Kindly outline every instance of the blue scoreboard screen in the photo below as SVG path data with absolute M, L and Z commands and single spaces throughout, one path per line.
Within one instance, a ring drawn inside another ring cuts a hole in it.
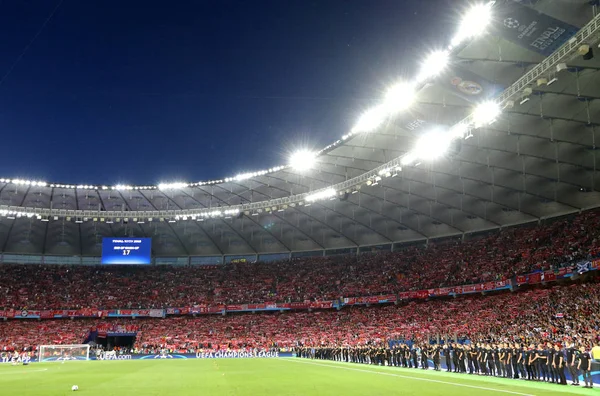
M 101 264 L 119 264 L 142 265 L 151 264 L 151 238 L 103 238 L 102 247 L 102 255 Z

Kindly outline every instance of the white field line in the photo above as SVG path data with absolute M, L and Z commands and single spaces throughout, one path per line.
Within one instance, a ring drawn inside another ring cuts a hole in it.
M 39 372 L 48 371 L 48 367 L 43 369 L 28 370 L 12 371 L 12 370 L 4 372 L 0 372 L 0 375 L 6 375 L 23 374 L 35 372 Z
M 292 358 L 290 359 L 282 359 L 280 360 L 291 362 L 334 368 L 345 370 L 362 372 L 408 379 L 418 381 L 422 381 L 431 382 L 449 385 L 490 391 L 525 396 L 533 396 L 535 395 L 499 389 L 456 383 L 438 380 L 408 376 L 377 371 L 356 368 L 339 366 L 330 364 L 317 363 L 312 361 L 300 360 L 300 358 Z

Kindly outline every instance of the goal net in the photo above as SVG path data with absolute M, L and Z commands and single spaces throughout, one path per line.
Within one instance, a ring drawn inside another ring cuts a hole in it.
M 87 360 L 89 360 L 89 354 L 90 346 L 86 344 L 80 344 L 76 345 L 41 345 L 38 349 L 39 356 L 38 357 L 39 362 L 58 361 Z

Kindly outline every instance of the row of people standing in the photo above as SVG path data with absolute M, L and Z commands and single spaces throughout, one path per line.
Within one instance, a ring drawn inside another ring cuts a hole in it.
M 342 347 L 336 346 L 306 347 L 298 347 L 295 352 L 298 357 L 314 359 L 322 359 L 345 362 L 413 368 L 429 370 L 431 361 L 434 370 L 441 371 L 443 358 L 447 372 L 474 374 L 535 381 L 544 381 L 567 386 L 566 373 L 568 369 L 572 379 L 572 385 L 579 386 L 579 376 L 583 377 L 586 388 L 592 388 L 591 369 L 592 357 L 583 345 L 578 348 L 573 344 L 564 347 L 560 344 L 543 343 L 536 345 L 532 344 L 528 346 L 518 343 L 486 343 L 466 344 L 452 343 L 444 345 L 418 344 L 398 344 L 390 347 L 371 345 Z

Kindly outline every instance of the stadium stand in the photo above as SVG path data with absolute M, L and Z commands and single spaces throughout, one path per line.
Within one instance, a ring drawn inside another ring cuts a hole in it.
M 135 346 L 136 351 L 151 353 L 163 348 L 181 352 L 193 352 L 199 349 L 288 348 L 304 345 L 378 345 L 390 340 L 434 340 L 439 336 L 473 340 L 499 338 L 528 343 L 552 340 L 578 339 L 589 344 L 600 339 L 600 312 L 596 309 L 600 301 L 600 283 L 590 283 L 534 289 L 515 293 L 506 292 L 489 296 L 473 296 L 377 307 L 356 307 L 336 310 L 254 314 L 208 315 L 197 318 L 187 317 L 174 317 L 165 319 L 53 320 L 41 321 L 17 320 L 0 323 L 0 347 L 4 350 L 34 348 L 40 344 L 72 344 L 81 343 L 86 333 L 95 328 L 113 329 L 120 326 L 130 331 L 138 331 Z
M 17 309 L 140 308 L 162 308 L 200 305 L 329 300 L 353 296 L 365 296 L 500 280 L 538 270 L 552 269 L 573 261 L 597 256 L 600 231 L 600 211 L 589 211 L 572 217 L 552 221 L 536 226 L 510 228 L 465 242 L 453 240 L 421 246 L 408 247 L 397 252 L 325 257 L 313 257 L 273 263 L 239 263 L 207 268 L 202 266 L 180 267 L 169 266 L 137 267 L 112 267 L 5 265 L 0 266 L 0 307 Z

